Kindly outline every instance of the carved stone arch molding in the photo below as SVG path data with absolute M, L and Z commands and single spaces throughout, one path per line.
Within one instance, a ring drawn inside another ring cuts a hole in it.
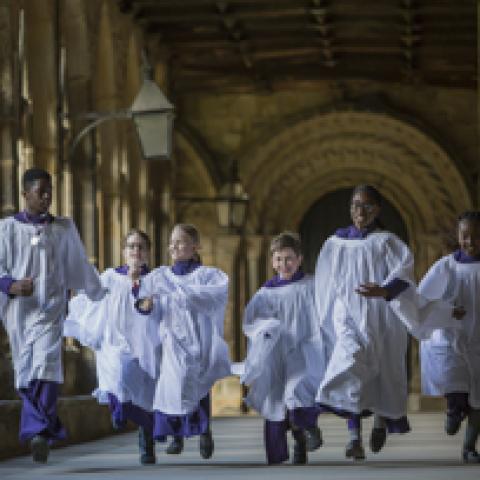
M 241 174 L 247 189 L 253 200 L 250 215 L 250 227 L 257 231 L 266 223 L 275 227 L 286 223 L 291 227 L 297 226 L 305 211 L 316 200 L 328 192 L 363 181 L 369 181 L 378 185 L 382 192 L 399 210 L 410 227 L 420 223 L 430 232 L 449 224 L 457 213 L 472 205 L 468 189 L 453 160 L 443 147 L 417 127 L 387 114 L 357 111 L 333 111 L 307 118 L 287 127 L 240 160 Z
M 442 248 L 437 244 L 432 248 L 423 248 L 426 240 L 431 246 L 437 242 L 435 232 L 452 230 L 457 214 L 473 205 L 468 188 L 453 159 L 437 141 L 417 126 L 385 113 L 346 109 L 315 114 L 297 121 L 248 152 L 240 161 L 241 175 L 251 199 L 248 228 L 250 232 L 270 234 L 286 228 L 297 229 L 305 213 L 316 201 L 329 192 L 361 183 L 371 183 L 377 186 L 385 197 L 397 208 L 405 221 L 414 251 L 422 253 L 421 272 Z

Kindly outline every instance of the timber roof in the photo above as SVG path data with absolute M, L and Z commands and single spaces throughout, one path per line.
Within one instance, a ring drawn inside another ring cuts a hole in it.
M 177 91 L 202 90 L 232 90 L 273 89 L 299 82 L 314 83 L 324 79 L 366 78 L 374 80 L 473 88 L 477 87 L 477 13 L 475 0 L 175 0 L 117 0 L 121 10 L 132 17 L 141 26 L 148 38 L 167 48 L 173 89 Z

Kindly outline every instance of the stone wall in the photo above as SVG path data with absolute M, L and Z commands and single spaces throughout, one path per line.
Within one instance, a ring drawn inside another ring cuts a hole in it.
M 312 110 L 330 108 L 336 104 L 353 101 L 392 110 L 404 115 L 427 130 L 453 153 L 459 168 L 465 175 L 467 182 L 471 184 L 478 170 L 478 149 L 477 95 L 475 90 L 444 88 L 422 85 L 390 84 L 364 80 L 317 83 L 316 86 L 299 84 L 295 91 L 285 91 L 245 94 L 184 94 L 177 102 L 179 120 L 188 124 L 204 141 L 217 160 L 219 169 L 226 174 L 224 159 L 239 155 L 263 138 L 294 121 L 296 117 Z
M 95 399 L 89 396 L 60 397 L 58 408 L 59 415 L 68 432 L 68 440 L 58 443 L 59 447 L 69 444 L 82 442 L 113 434 L 109 411 L 106 406 L 100 406 Z M 29 446 L 20 444 L 18 438 L 18 432 L 21 404 L 20 400 L 0 400 L 0 460 L 17 455 L 29 453 Z

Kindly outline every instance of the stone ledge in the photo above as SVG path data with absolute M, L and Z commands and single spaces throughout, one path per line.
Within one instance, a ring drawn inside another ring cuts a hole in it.
M 89 396 L 60 397 L 58 407 L 59 415 L 68 432 L 68 440 L 59 443 L 55 446 L 62 446 L 91 440 L 110 435 L 115 433 L 111 425 L 110 414 L 106 406 L 99 405 L 95 399 Z M 0 460 L 18 455 L 29 453 L 29 445 L 21 445 L 18 439 L 18 432 L 21 404 L 21 400 L 2 400 L 0 404 Z

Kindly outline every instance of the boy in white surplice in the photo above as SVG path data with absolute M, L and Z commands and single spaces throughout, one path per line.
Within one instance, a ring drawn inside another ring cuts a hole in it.
M 307 462 L 307 450 L 311 451 L 320 447 L 322 443 L 321 433 L 317 426 L 318 411 L 315 406 L 315 395 L 324 373 L 323 348 L 319 325 L 316 319 L 314 282 L 313 277 L 305 275 L 300 268 L 302 259 L 300 239 L 296 233 L 284 232 L 276 237 L 271 243 L 272 265 L 277 275 L 266 283 L 252 298 L 245 311 L 243 330 L 249 341 L 249 348 L 241 381 L 250 387 L 245 402 L 260 413 L 265 419 L 264 431 L 267 460 L 269 464 L 281 463 L 289 458 L 286 431 L 291 429 L 295 442 L 293 464 L 303 464 Z
M 0 314 L 9 338 L 15 374 L 15 385 L 22 401 L 20 441 L 30 441 L 34 461 L 46 462 L 49 454 L 49 443 L 65 437 L 65 431 L 57 415 L 57 401 L 59 386 L 63 381 L 61 356 L 62 342 L 62 327 L 66 311 L 67 289 L 82 290 L 92 299 L 101 299 L 105 293 L 95 269 L 89 263 L 76 228 L 71 219 L 63 217 L 53 217 L 49 212 L 52 196 L 52 186 L 50 174 L 42 169 L 32 168 L 24 173 L 22 181 L 26 210 L 0 221 L 0 289 L 3 293 L 0 297 Z

